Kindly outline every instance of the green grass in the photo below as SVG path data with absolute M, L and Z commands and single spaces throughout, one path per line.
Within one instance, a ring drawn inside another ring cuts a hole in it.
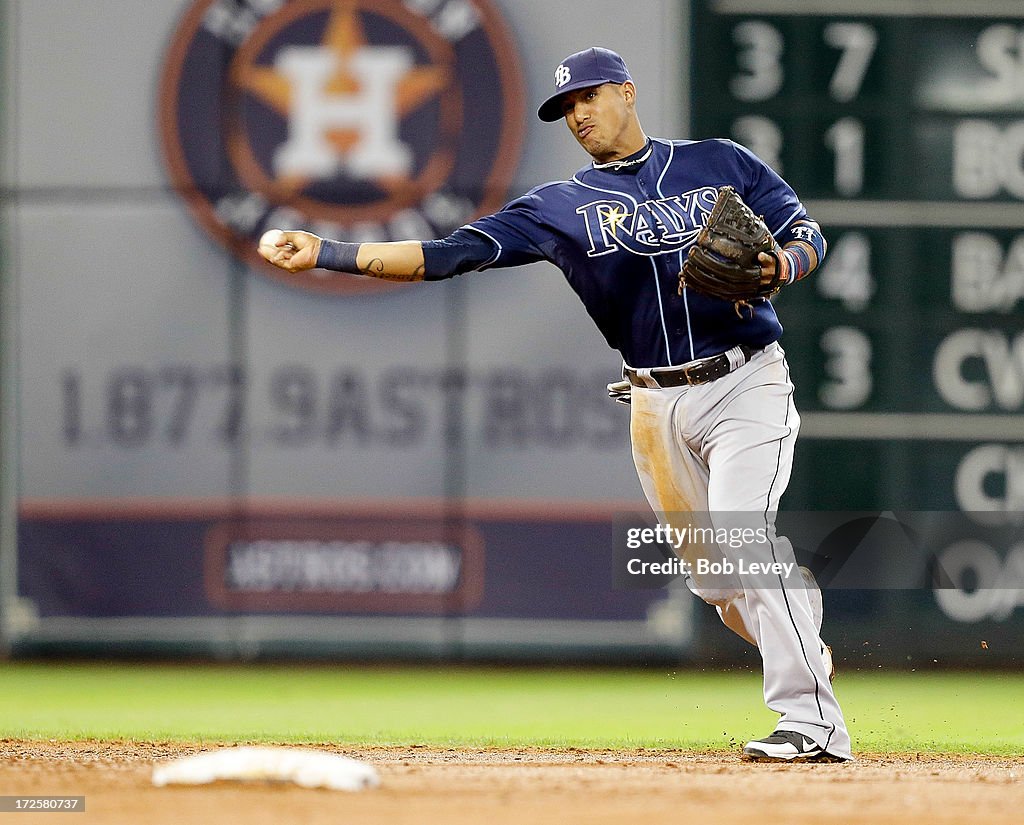
M 724 749 L 769 731 L 777 717 L 762 706 L 759 676 L 749 672 L 713 673 L 661 670 L 583 670 L 528 668 L 207 665 L 7 663 L 0 665 L 0 736 L 14 738 L 176 740 L 492 746 L 661 747 Z M 853 673 L 842 673 L 836 686 L 858 751 L 1024 753 L 1024 674 L 976 673 Z

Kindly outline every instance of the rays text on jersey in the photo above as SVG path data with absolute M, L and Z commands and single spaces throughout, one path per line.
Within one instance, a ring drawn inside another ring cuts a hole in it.
M 637 203 L 608 198 L 593 201 L 577 208 L 575 212 L 583 217 L 590 242 L 589 257 L 597 257 L 621 249 L 639 255 L 657 255 L 677 251 L 691 244 L 704 224 L 713 207 L 717 192 L 714 187 L 702 187 L 679 195 Z

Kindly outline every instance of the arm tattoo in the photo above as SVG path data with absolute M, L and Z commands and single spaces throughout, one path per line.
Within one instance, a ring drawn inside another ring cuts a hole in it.
M 360 268 L 360 272 L 365 275 L 373 277 L 384 277 L 384 268 L 383 261 L 379 258 L 374 258 L 365 266 Z
M 395 273 L 386 271 L 384 263 L 381 258 L 374 258 L 365 266 L 360 268 L 360 273 L 367 276 L 397 282 L 406 282 L 419 281 L 423 280 L 425 269 L 425 265 L 420 265 L 413 273 Z

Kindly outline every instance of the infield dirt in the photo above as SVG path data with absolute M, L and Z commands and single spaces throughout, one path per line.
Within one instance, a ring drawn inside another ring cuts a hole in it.
M 218 747 L 216 743 L 0 740 L 0 795 L 85 795 L 84 815 L 33 813 L 31 822 L 169 825 L 173 823 L 366 823 L 485 823 L 491 825 L 534 823 L 717 822 L 733 824 L 754 821 L 794 824 L 828 821 L 877 825 L 1020 821 L 1024 807 L 1024 758 L 917 754 L 859 754 L 855 764 L 785 766 L 742 763 L 732 754 L 664 750 L 444 749 L 426 747 L 358 748 L 315 746 L 375 764 L 383 782 L 378 789 L 356 793 L 311 790 L 271 783 L 219 783 L 207 786 L 154 788 L 150 775 L 156 762 Z

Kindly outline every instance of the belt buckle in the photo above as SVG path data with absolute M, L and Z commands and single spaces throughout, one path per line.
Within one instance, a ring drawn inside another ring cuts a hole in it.
M 704 383 L 702 380 L 694 379 L 691 375 L 691 370 L 699 369 L 700 367 L 704 366 L 703 359 L 682 367 L 682 372 L 687 384 L 691 386 Z

